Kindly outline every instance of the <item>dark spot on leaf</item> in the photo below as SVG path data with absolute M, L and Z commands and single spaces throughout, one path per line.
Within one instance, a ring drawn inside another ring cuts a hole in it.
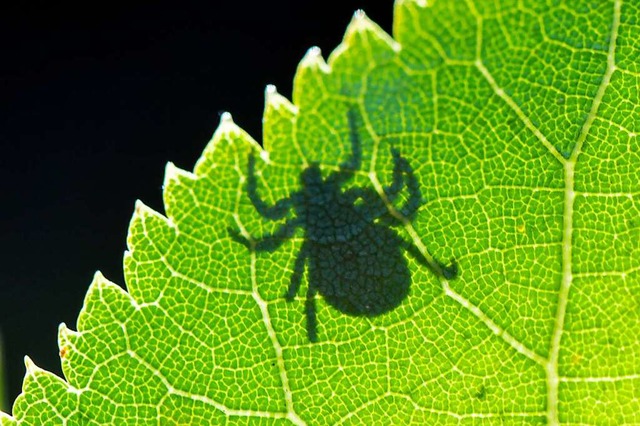
M 483 385 L 481 385 L 474 395 L 475 398 L 480 400 L 484 400 L 486 396 L 486 387 Z

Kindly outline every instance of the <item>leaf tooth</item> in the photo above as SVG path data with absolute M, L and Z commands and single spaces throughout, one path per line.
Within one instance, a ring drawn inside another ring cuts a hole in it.
M 77 390 L 71 386 L 64 379 L 53 373 L 39 367 L 35 363 L 29 356 L 25 356 L 24 359 L 25 369 L 26 367 L 25 378 L 23 384 L 23 392 L 18 398 L 20 399 L 34 392 L 28 389 L 33 385 L 30 381 L 39 382 L 40 380 L 41 385 L 35 384 L 45 396 L 45 398 L 42 402 L 49 404 L 53 402 L 46 397 L 53 395 L 56 391 L 61 390 L 69 392 L 77 393 Z M 17 399 L 15 403 L 19 404 Z
M 65 324 L 67 323 L 61 322 L 58 328 L 59 345 L 62 343 L 73 343 L 73 339 L 82 334 L 71 329 Z
M 165 167 L 165 172 L 163 184 L 163 190 L 169 186 L 172 181 L 179 182 L 180 173 L 178 168 L 177 168 L 172 161 L 168 161 Z
M 81 333 L 72 330 L 68 328 L 64 322 L 59 325 L 58 330 L 58 342 L 59 354 L 62 364 L 63 371 L 67 377 L 72 377 L 69 375 L 67 375 L 68 361 L 69 352 L 76 348 L 76 339 L 81 336 Z
M 355 76 L 367 72 L 374 66 L 392 61 L 396 58 L 401 49 L 401 45 L 369 18 L 362 10 L 357 10 L 347 28 L 341 43 L 330 55 L 328 59 L 328 63 L 334 73 Z M 342 92 L 349 92 L 351 84 L 355 90 L 360 82 L 352 81 L 342 81 Z M 293 101 L 298 104 L 296 96 Z
M 136 217 L 145 218 L 143 217 L 154 216 L 164 221 L 168 221 L 171 227 L 173 225 L 170 220 L 166 217 L 145 204 L 141 200 L 137 199 L 135 202 L 134 217 L 132 218 L 132 222 Z M 103 280 L 112 284 L 118 286 L 107 279 L 102 275 L 100 271 L 97 271 L 94 277 L 94 281 L 97 279 Z
M 125 258 L 135 245 L 134 240 L 135 233 L 133 230 L 136 226 L 137 221 L 144 222 L 148 217 L 153 216 L 160 219 L 175 231 L 176 226 L 171 219 L 157 212 L 144 204 L 145 203 L 138 199 L 135 202 L 134 212 L 129 224 L 127 236 L 127 249 L 125 252 Z M 164 186 L 167 187 L 166 175 Z M 165 196 L 166 190 L 162 192 Z M 165 206 L 167 205 L 165 200 Z
M 93 279 L 87 291 L 82 308 L 77 320 L 77 327 L 79 334 L 94 328 L 99 324 L 105 322 L 105 317 L 109 317 L 116 321 L 125 323 L 134 310 L 139 309 L 139 305 L 128 292 L 118 285 L 105 278 L 100 271 L 96 271 Z
M 101 293 L 107 292 L 111 292 L 124 301 L 125 299 L 135 308 L 139 307 L 135 300 L 131 296 L 131 295 L 120 286 L 106 278 L 100 271 L 96 271 L 93 282 L 91 283 L 86 297 L 91 297 L 91 293 L 96 290 Z M 166 218 L 158 213 L 140 203 L 140 204 L 146 208 L 147 214 L 155 215 L 166 221 Z
M 259 144 L 246 132 L 233 121 L 232 115 L 228 112 L 223 112 L 220 116 L 220 123 L 214 132 L 212 140 L 210 143 L 211 146 L 206 148 L 206 151 L 211 150 L 211 151 L 215 150 L 215 146 L 223 140 L 230 144 L 234 144 L 239 139 L 248 142 L 252 145 L 259 146 Z M 196 166 L 197 171 L 199 162 Z M 202 156 L 206 158 L 206 155 Z
M 24 362 L 26 370 L 26 372 L 25 376 L 34 376 L 39 372 L 43 371 L 42 369 L 35 364 L 31 358 L 28 355 L 24 357 Z
M 165 169 L 162 191 L 163 201 L 166 217 L 160 214 L 158 214 L 174 232 L 177 232 L 177 227 L 174 221 L 175 217 L 172 212 L 172 208 L 175 202 L 175 188 L 181 185 L 194 186 L 193 182 L 197 181 L 197 176 L 193 173 L 187 171 L 177 167 L 173 162 L 167 162 Z M 148 207 L 146 208 L 154 213 L 157 213 Z M 215 167 L 214 163 L 211 167 Z
M 299 108 L 286 98 L 278 93 L 275 86 L 269 84 L 265 91 L 265 105 L 263 113 L 263 146 L 265 150 L 270 152 L 280 145 L 280 151 L 287 150 L 287 146 L 290 142 L 289 138 L 283 137 L 283 135 L 290 134 L 293 130 L 293 123 L 298 115 Z M 287 138 L 287 142 L 283 141 Z
M 95 272 L 93 280 L 89 287 L 95 287 L 100 290 L 109 287 L 109 284 L 112 284 L 99 270 Z M 139 207 L 141 209 L 143 208 L 147 208 L 143 203 L 138 200 L 136 203 L 136 210 L 137 212 Z
M 331 73 L 331 68 L 323 58 L 319 47 L 310 47 L 300 62 L 297 68 L 294 79 L 292 98 L 294 104 L 300 109 L 304 109 L 305 105 L 303 105 L 305 99 L 308 99 L 310 90 L 318 92 L 325 86 L 325 77 Z
M 271 109 L 277 110 L 281 108 L 284 108 L 293 114 L 298 114 L 298 108 L 294 105 L 286 98 L 277 92 L 276 86 L 270 84 L 266 86 L 265 93 L 265 115 L 268 110 Z
M 165 172 L 163 184 L 163 189 L 168 187 L 172 183 L 177 183 L 181 181 L 188 180 L 193 181 L 197 180 L 196 175 L 190 172 L 185 170 L 178 167 L 172 162 L 168 162 L 165 167 Z
M 309 49 L 301 61 L 298 68 L 298 72 L 309 70 L 310 71 L 319 71 L 325 74 L 329 74 L 331 71 L 331 67 L 327 63 L 322 56 L 321 50 L 318 46 L 314 46 Z
M 214 132 L 212 142 L 214 146 L 221 140 L 226 140 L 230 143 L 236 138 L 238 137 L 241 132 L 241 129 L 235 123 L 230 112 L 224 112 L 220 114 L 220 121 L 218 126 Z
M 142 200 L 138 199 L 136 199 L 135 204 L 135 214 L 138 215 L 143 216 L 146 212 L 148 210 L 152 210 L 147 206 L 146 206 Z M 94 281 L 95 279 L 98 274 L 103 275 L 98 271 L 97 271 L 94 277 Z
M 397 42 L 379 26 L 367 16 L 361 8 L 354 13 L 353 17 L 346 30 L 343 43 L 349 46 L 359 43 L 357 39 L 361 37 L 364 38 L 377 40 L 382 42 L 395 52 L 399 52 L 401 49 L 401 45 Z

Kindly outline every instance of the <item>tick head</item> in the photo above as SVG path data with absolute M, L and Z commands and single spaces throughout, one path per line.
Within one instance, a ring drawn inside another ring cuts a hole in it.
M 301 183 L 303 188 L 318 187 L 322 180 L 321 172 L 318 163 L 312 163 L 301 173 Z

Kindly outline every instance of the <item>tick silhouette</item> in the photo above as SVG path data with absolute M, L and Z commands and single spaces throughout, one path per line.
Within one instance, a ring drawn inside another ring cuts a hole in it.
M 252 204 L 263 217 L 270 220 L 282 220 L 294 209 L 295 217 L 289 218 L 273 233 L 248 240 L 231 230 L 233 238 L 252 250 L 272 252 L 294 235 L 296 228 L 304 229 L 304 240 L 294 264 L 286 299 L 291 302 L 299 291 L 306 265 L 308 269 L 308 284 L 305 307 L 308 338 L 313 342 L 317 341 L 317 328 L 315 296 L 319 292 L 328 304 L 347 315 L 375 317 L 396 308 L 409 293 L 411 275 L 403 249 L 407 250 L 421 263 L 439 275 L 449 279 L 456 277 L 457 269 L 455 262 L 446 267 L 428 255 L 423 255 L 411 244 L 406 241 L 391 227 L 413 219 L 422 202 L 419 184 L 408 161 L 395 149 L 391 149 L 393 161 L 392 183 L 383 188 L 384 195 L 369 187 L 353 187 L 343 190 L 343 185 L 351 179 L 361 166 L 361 150 L 354 114 L 351 110 L 348 115 L 350 129 L 351 157 L 323 179 L 318 163 L 312 163 L 301 173 L 300 190 L 270 206 L 258 195 L 253 152 L 249 155 L 248 166 L 247 192 Z M 402 206 L 397 209 L 393 204 L 406 186 L 408 193 Z

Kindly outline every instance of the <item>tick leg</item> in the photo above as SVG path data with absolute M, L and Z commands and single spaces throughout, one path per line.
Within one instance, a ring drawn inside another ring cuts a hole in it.
M 347 113 L 347 117 L 349 128 L 349 134 L 351 145 L 351 156 L 346 162 L 341 164 L 340 167 L 354 171 L 360 169 L 362 160 L 362 151 L 360 139 L 358 132 L 357 119 L 355 108 L 350 108 Z
M 360 138 L 358 133 L 357 118 L 357 114 L 354 107 L 350 107 L 347 113 L 347 117 L 349 128 L 349 134 L 351 145 L 351 153 L 350 157 L 339 165 L 339 170 L 332 173 L 327 177 L 326 181 L 338 186 L 341 185 L 353 177 L 354 173 L 361 168 L 362 158 L 362 150 Z
M 446 265 L 435 259 L 428 251 L 425 255 L 417 249 L 414 245 L 402 239 L 401 242 L 401 246 L 420 264 L 427 267 L 437 275 L 446 279 L 447 280 L 452 280 L 456 278 L 458 274 L 458 267 L 456 261 L 452 260 L 450 264 Z
M 414 173 L 406 159 L 402 157 L 397 149 L 391 149 L 394 165 L 392 183 L 383 188 L 384 193 L 388 203 L 393 203 L 401 192 L 405 184 L 409 190 L 409 197 L 406 202 L 398 211 L 404 216 L 411 220 L 419 208 L 422 204 L 422 197 L 418 182 Z M 350 204 L 354 204 L 358 199 L 363 199 L 362 207 L 358 210 L 364 210 L 366 220 L 369 221 L 377 218 L 381 218 L 389 225 L 393 225 L 396 221 L 391 217 L 384 217 L 388 210 L 384 201 L 378 193 L 368 188 L 362 188 L 354 187 L 345 192 L 345 198 Z
M 404 173 L 405 179 L 405 183 L 409 192 L 409 197 L 403 206 L 399 210 L 403 215 L 411 220 L 423 202 L 418 180 L 409 163 L 394 150 L 392 150 L 397 167 L 394 167 L 394 181 L 391 186 L 392 188 L 396 182 L 396 169 L 400 169 Z
M 254 250 L 259 251 L 264 251 L 273 252 L 282 245 L 285 241 L 293 236 L 296 227 L 300 225 L 300 221 L 297 219 L 289 219 L 272 234 L 267 234 L 254 241 Z
M 316 307 L 315 299 L 316 291 L 311 283 L 307 292 L 305 307 L 306 315 L 306 321 L 308 337 L 310 342 L 317 342 L 317 330 Z
M 403 185 L 403 175 L 409 166 L 407 162 L 400 154 L 397 149 L 393 148 L 392 147 L 391 151 L 393 158 L 394 165 L 393 172 L 393 176 L 392 183 L 388 186 L 384 187 L 384 191 L 386 195 L 388 200 L 392 203 L 397 197 L 402 189 Z
M 303 243 L 303 244 L 297 257 L 294 264 L 294 269 L 291 275 L 291 279 L 289 287 L 287 293 L 285 297 L 287 301 L 292 301 L 299 290 L 301 284 L 302 278 L 304 272 L 305 262 L 308 255 L 307 243 Z
M 269 206 L 266 202 L 262 200 L 257 192 L 257 180 L 255 174 L 255 157 L 252 151 L 248 158 L 248 167 L 247 190 L 250 200 L 258 212 L 264 217 L 271 220 L 278 220 L 283 218 L 287 215 L 291 205 L 291 198 L 285 198 L 276 202 L 273 206 Z
M 243 245 L 248 249 L 251 249 L 251 245 L 250 240 L 246 239 L 238 230 L 234 228 L 228 227 L 227 229 L 232 240 Z
M 285 296 L 288 301 L 292 301 L 299 290 L 301 283 L 306 260 L 308 256 L 308 244 L 304 242 L 297 257 L 294 264 L 294 270 L 291 276 L 291 281 L 286 296 Z M 315 299 L 316 291 L 310 282 L 306 297 L 305 308 L 307 332 L 309 340 L 312 342 L 317 342 L 317 331 L 316 308 Z

